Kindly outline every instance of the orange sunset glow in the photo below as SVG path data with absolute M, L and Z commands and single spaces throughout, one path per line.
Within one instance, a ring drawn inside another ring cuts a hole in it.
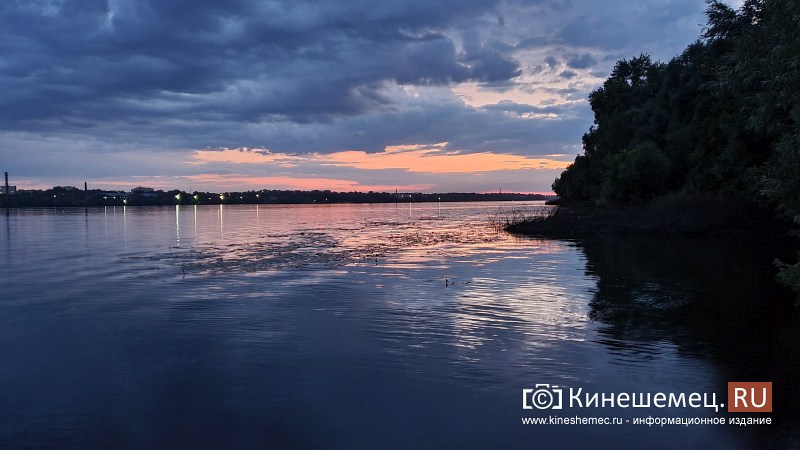
M 388 192 L 396 189 L 407 192 L 426 191 L 432 189 L 432 185 L 374 185 L 362 184 L 356 181 L 324 178 L 303 178 L 275 176 L 271 177 L 257 177 L 233 174 L 231 175 L 200 174 L 183 177 L 186 181 L 202 185 L 212 185 L 221 190 L 237 190 L 246 185 L 251 189 L 261 189 L 267 187 L 274 189 L 299 190 L 329 190 L 342 192 L 363 191 Z
M 358 150 L 345 151 L 328 154 L 317 153 L 300 156 L 275 153 L 258 149 L 226 149 L 218 151 L 195 151 L 192 164 L 226 163 L 237 164 L 268 164 L 279 167 L 293 167 L 299 163 L 305 162 L 323 166 L 349 167 L 365 170 L 400 169 L 412 172 L 437 173 L 474 173 L 505 170 L 538 169 L 564 169 L 570 162 L 556 159 L 564 155 L 553 155 L 549 158 L 534 158 L 520 155 L 498 154 L 489 152 L 467 153 L 446 150 L 447 142 L 428 146 L 418 145 L 396 146 L 388 146 L 384 152 L 370 153 Z

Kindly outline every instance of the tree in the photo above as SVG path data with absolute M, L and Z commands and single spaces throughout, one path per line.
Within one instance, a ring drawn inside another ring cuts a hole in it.
M 583 151 L 552 185 L 565 202 L 589 202 L 612 205 L 640 204 L 669 193 L 702 193 L 768 204 L 800 225 L 800 42 L 800 3 L 796 0 L 746 0 L 738 11 L 716 0 L 709 0 L 707 10 L 708 24 L 700 39 L 666 64 L 654 62 L 646 55 L 618 61 L 608 79 L 588 97 L 595 123 L 583 137 Z M 781 264 L 780 279 L 800 293 L 800 264 Z

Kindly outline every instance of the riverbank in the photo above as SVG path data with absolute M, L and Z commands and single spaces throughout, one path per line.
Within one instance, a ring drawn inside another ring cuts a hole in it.
M 703 198 L 665 198 L 642 207 L 615 208 L 580 205 L 570 205 L 558 206 L 554 213 L 546 216 L 528 218 L 508 224 L 504 230 L 516 234 L 563 238 L 576 238 L 612 235 L 694 237 L 749 237 L 787 242 L 793 240 L 787 236 L 792 224 L 781 218 L 767 207 L 742 201 L 726 200 L 711 197 Z
M 669 242 L 675 238 L 692 238 L 698 240 L 712 240 L 736 247 L 746 246 L 751 249 L 751 256 L 760 261 L 763 269 L 771 273 L 769 277 L 795 292 L 795 307 L 800 308 L 800 289 L 793 264 L 797 259 L 797 240 L 791 231 L 793 224 L 766 206 L 744 201 L 719 200 L 712 197 L 702 198 L 664 198 L 639 208 L 608 208 L 580 205 L 557 206 L 553 213 L 513 221 L 503 228 L 510 233 L 547 238 L 616 241 L 628 238 L 650 237 Z

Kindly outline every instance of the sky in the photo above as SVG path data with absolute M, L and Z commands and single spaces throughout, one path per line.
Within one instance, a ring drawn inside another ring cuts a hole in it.
M 12 184 L 24 189 L 89 183 L 90 188 L 127 190 L 136 186 L 217 192 L 258 189 L 328 189 L 336 191 L 505 192 L 550 192 L 551 183 L 581 150 L 581 137 L 594 121 L 586 96 L 602 84 L 617 60 L 645 53 L 665 62 L 698 38 L 705 23 L 703 0 L 645 0 L 634 2 L 611 0 L 347 0 L 5 0 L 0 3 L 0 171 L 9 171 Z

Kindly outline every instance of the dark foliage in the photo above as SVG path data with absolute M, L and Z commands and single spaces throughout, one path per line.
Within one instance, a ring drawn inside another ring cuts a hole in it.
M 764 204 L 800 225 L 800 53 L 800 3 L 795 0 L 747 0 L 737 12 L 716 0 L 708 0 L 708 24 L 700 39 L 667 63 L 653 62 L 645 55 L 619 61 L 608 79 L 589 98 L 596 122 L 583 137 L 584 152 L 554 181 L 553 188 L 565 204 L 583 203 L 614 206 L 641 205 L 666 195 L 714 195 L 725 201 L 735 199 Z M 780 279 L 800 294 L 800 265 L 780 263 Z

